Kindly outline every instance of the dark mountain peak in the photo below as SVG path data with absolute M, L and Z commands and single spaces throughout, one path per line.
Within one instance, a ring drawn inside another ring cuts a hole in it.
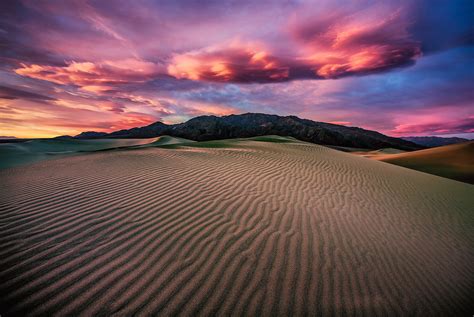
M 183 123 L 171 125 L 167 125 L 161 122 L 157 122 L 147 126 L 112 132 L 106 137 L 118 138 L 146 138 L 167 135 L 200 141 L 235 138 L 242 138 L 269 135 L 291 136 L 300 140 L 318 144 L 375 149 L 392 147 L 404 150 L 412 150 L 424 148 L 411 142 L 396 138 L 386 136 L 380 133 L 355 127 L 349 127 L 304 119 L 294 116 L 282 116 L 271 114 L 255 113 L 236 114 L 219 117 L 211 115 L 195 117 Z M 92 138 L 105 137 L 103 134 L 97 135 L 92 132 L 80 133 L 79 138 Z
M 204 116 L 200 116 L 192 118 L 182 124 L 194 123 L 203 122 L 213 122 L 217 121 L 219 117 L 212 115 L 202 115 Z
M 82 139 L 90 139 L 103 138 L 107 136 L 108 136 L 108 134 L 104 132 L 86 131 L 87 132 L 83 132 L 76 136 L 75 137 L 75 138 Z
M 63 135 L 59 136 L 53 138 L 55 139 L 66 140 L 70 140 L 75 138 L 75 137 L 68 135 Z
M 157 136 L 162 134 L 169 126 L 159 121 L 157 121 L 147 126 L 121 130 L 110 133 L 109 137 L 122 138 L 133 138 L 131 137 L 140 138 L 144 138 Z
M 156 121 L 158 122 L 155 122 L 147 126 L 148 127 L 154 127 L 163 126 L 167 126 L 167 125 L 160 121 Z

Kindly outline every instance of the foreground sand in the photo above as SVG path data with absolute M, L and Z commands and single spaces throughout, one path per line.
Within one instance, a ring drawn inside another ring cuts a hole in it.
M 300 142 L 278 143 L 240 140 L 216 142 L 172 149 L 154 148 L 105 152 L 45 161 L 26 166 L 0 170 L 3 185 L 0 194 L 0 272 L 1 314 L 59 315 L 80 314 L 128 315 L 132 314 L 235 315 L 286 315 L 359 313 L 367 315 L 408 314 L 428 315 L 472 313 L 470 303 L 474 289 L 474 186 L 333 150 L 320 146 Z

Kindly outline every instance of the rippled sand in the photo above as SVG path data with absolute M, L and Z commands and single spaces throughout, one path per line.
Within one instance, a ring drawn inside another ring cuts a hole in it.
M 474 186 L 359 157 L 312 144 L 279 139 L 274 142 L 230 140 L 170 148 L 150 148 L 110 151 L 48 160 L 24 166 L 0 170 L 2 189 L 0 193 L 0 282 L 1 314 L 57 315 L 78 314 L 89 316 L 94 314 L 141 315 L 155 314 L 210 315 L 286 315 L 359 313 L 367 315 L 408 314 L 428 315 L 472 313 L 470 305 L 474 288 Z

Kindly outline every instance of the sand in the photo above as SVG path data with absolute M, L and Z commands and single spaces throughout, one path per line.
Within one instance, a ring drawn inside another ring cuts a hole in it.
M 474 186 L 333 150 L 322 146 L 289 140 L 263 140 L 225 140 L 186 146 L 107 151 L 43 161 L 28 165 L 0 170 L 2 185 L 0 196 L 0 283 L 1 315 L 151 315 L 245 315 L 284 316 L 353 314 L 358 315 L 447 315 L 472 314 L 471 300 L 474 289 Z
M 385 157 L 397 154 L 407 153 L 408 152 L 402 150 L 390 148 L 385 148 L 377 150 L 370 150 L 360 151 L 357 149 L 351 150 L 351 148 L 346 148 L 345 152 L 349 152 L 353 154 L 368 158 L 374 158 Z
M 385 155 L 378 155 L 371 157 L 378 160 L 397 165 L 456 180 L 474 184 L 474 141 L 443 146 L 418 151 L 394 154 L 395 153 L 388 153 Z
M 93 139 L 89 140 L 77 139 L 44 139 L 30 140 L 25 142 L 11 143 L 0 143 L 0 169 L 23 165 L 45 160 L 76 155 L 79 153 L 88 153 L 118 149 L 129 149 L 166 146 L 176 144 L 195 142 L 187 139 L 166 136 L 142 139 Z

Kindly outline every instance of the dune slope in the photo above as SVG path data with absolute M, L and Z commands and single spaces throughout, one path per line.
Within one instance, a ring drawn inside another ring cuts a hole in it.
M 144 139 L 92 139 L 88 140 L 76 139 L 43 139 L 14 143 L 0 143 L 0 169 L 28 164 L 39 161 L 80 154 L 99 151 L 107 151 L 119 149 L 150 147 L 165 146 L 173 144 L 189 143 L 194 141 L 181 138 L 166 136 Z
M 474 186 L 355 156 L 316 145 L 291 140 L 271 142 L 266 138 L 257 140 L 224 140 L 165 149 L 152 147 L 125 151 L 101 152 L 38 162 L 30 165 L 0 170 L 3 188 L 0 192 L 0 286 L 2 315 L 151 315 L 254 315 L 273 316 L 330 315 L 356 312 L 367 315 L 410 314 L 427 315 L 472 313 L 470 303 L 473 290 L 474 262 Z
M 378 160 L 440 176 L 449 178 L 469 183 L 474 184 L 474 141 L 456 144 L 416 151 L 397 154 L 382 155 L 370 157 Z

